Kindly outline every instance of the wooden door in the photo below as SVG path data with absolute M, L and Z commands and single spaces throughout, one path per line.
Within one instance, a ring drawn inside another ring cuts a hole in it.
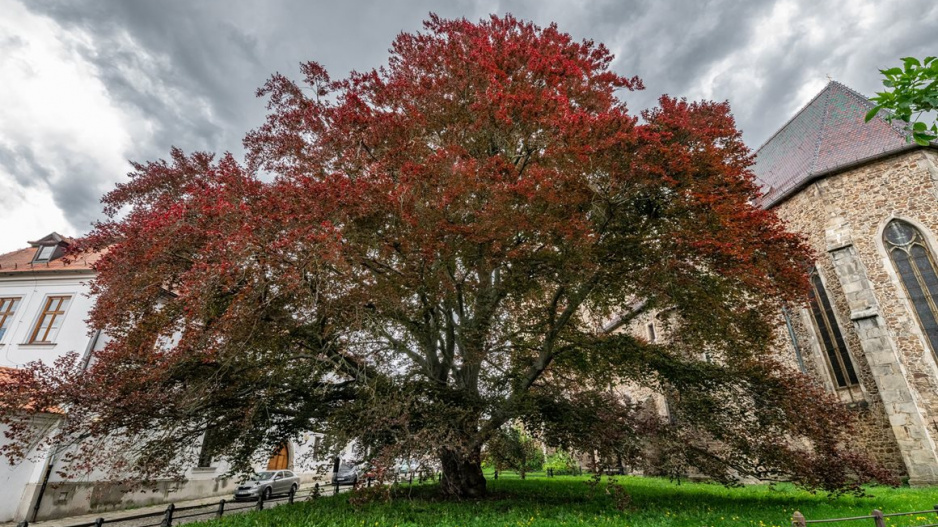
M 284 470 L 289 468 L 289 451 L 288 447 L 285 443 L 270 459 L 267 466 L 267 470 Z

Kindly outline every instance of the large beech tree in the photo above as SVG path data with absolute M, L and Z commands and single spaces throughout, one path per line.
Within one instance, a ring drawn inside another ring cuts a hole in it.
M 604 46 L 506 16 L 475 22 L 431 17 L 422 32 L 397 36 L 386 67 L 333 81 L 318 63 L 303 64 L 303 84 L 275 74 L 258 93 L 269 101 L 267 122 L 245 136 L 246 160 L 173 150 L 170 160 L 144 163 L 103 199 L 110 219 L 97 225 L 80 249 L 104 251 L 92 289 L 97 299 L 90 321 L 113 339 L 84 372 L 75 358 L 22 371 L 3 389 L 3 422 L 23 425 L 24 407 L 68 409 L 54 442 L 74 443 L 73 466 L 91 465 L 96 454 L 122 470 L 156 478 L 179 472 L 206 431 L 208 451 L 231 458 L 237 471 L 306 430 L 324 431 L 339 442 L 354 440 L 375 460 L 422 452 L 440 459 L 445 494 L 474 497 L 486 492 L 480 462 L 483 446 L 501 427 L 518 424 L 548 443 L 634 464 L 653 459 L 659 467 L 680 472 L 691 466 L 723 481 L 739 475 L 792 479 L 812 488 L 842 489 L 884 473 L 840 444 L 852 421 L 822 390 L 769 356 L 781 302 L 803 300 L 808 250 L 771 212 L 760 208 L 747 151 L 726 104 L 666 98 L 637 118 L 618 96 L 643 87 L 639 79 L 622 77 L 609 68 L 613 57 Z M 627 384 L 668 394 L 671 416 L 665 421 L 614 389 Z M 668 337 L 653 343 L 625 331 L 639 316 L 655 316 Z M 16 425 L 8 455 L 27 444 L 28 427 Z

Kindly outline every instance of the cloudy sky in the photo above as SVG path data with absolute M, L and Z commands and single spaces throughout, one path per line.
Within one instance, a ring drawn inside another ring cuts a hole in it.
M 473 19 L 509 12 L 544 25 L 553 22 L 576 37 L 602 41 L 616 54 L 615 71 L 644 78 L 646 91 L 625 95 L 633 111 L 648 107 L 663 93 L 695 99 L 729 100 L 748 144 L 755 149 L 825 85 L 829 76 L 869 96 L 880 88 L 877 69 L 896 64 L 899 57 L 938 55 L 938 3 L 933 0 L 583 0 L 310 1 L 266 0 L 92 1 L 0 0 L 0 253 L 15 249 L 54 230 L 67 235 L 82 235 L 100 215 L 100 195 L 127 176 L 129 162 L 165 157 L 170 147 L 241 153 L 241 137 L 264 119 L 263 103 L 252 94 L 275 70 L 296 78 L 300 61 L 317 60 L 336 78 L 385 63 L 390 42 L 400 31 L 416 31 L 429 13 Z

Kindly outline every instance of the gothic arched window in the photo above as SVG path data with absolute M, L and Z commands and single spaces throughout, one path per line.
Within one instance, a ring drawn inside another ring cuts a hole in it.
M 835 382 L 838 388 L 844 388 L 858 383 L 858 379 L 836 319 L 828 296 L 818 273 L 814 268 L 810 274 L 811 287 L 809 293 L 809 302 L 812 316 L 818 331 L 820 343 L 827 358 Z
M 890 221 L 887 225 L 883 235 L 885 246 L 892 260 L 915 311 L 921 326 L 933 351 L 938 352 L 938 298 L 938 278 L 934 259 L 920 231 L 907 222 L 898 219 Z

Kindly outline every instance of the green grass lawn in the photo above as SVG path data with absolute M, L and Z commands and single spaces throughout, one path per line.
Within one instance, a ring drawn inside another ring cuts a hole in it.
M 556 526 L 571 525 L 660 526 L 789 526 L 792 512 L 798 509 L 809 519 L 864 515 L 877 508 L 887 513 L 931 509 L 938 500 L 938 488 L 869 488 L 869 497 L 859 498 L 848 496 L 832 499 L 822 494 L 813 495 L 789 485 L 755 485 L 732 489 L 709 483 L 675 483 L 656 478 L 620 477 L 616 479 L 632 498 L 625 511 L 617 510 L 615 498 L 605 491 L 605 482 L 594 490 L 586 483 L 589 477 L 558 477 L 550 479 L 537 475 L 523 481 L 512 474 L 504 474 L 495 482 L 489 474 L 489 496 L 484 500 L 455 502 L 438 499 L 435 485 L 414 486 L 408 494 L 406 486 L 391 502 L 350 503 L 348 494 L 225 518 L 206 524 L 215 527 L 246 527 L 251 526 L 294 527 L 315 525 L 361 527 L 394 526 Z M 938 523 L 938 516 L 931 514 L 902 519 L 891 519 L 886 525 L 900 526 Z M 873 527 L 873 521 L 823 524 L 819 527 Z

